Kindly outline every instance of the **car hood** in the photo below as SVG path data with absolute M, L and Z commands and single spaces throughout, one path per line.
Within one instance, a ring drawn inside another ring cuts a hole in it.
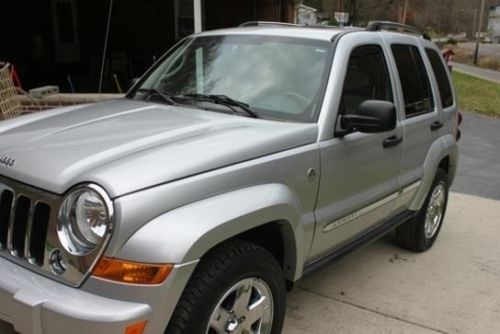
M 0 175 L 61 195 L 75 184 L 90 182 L 100 184 L 114 197 L 225 166 L 311 143 L 316 141 L 318 132 L 317 125 L 274 121 L 244 117 L 184 107 L 148 103 L 124 99 L 61 109 L 26 116 L 0 123 Z

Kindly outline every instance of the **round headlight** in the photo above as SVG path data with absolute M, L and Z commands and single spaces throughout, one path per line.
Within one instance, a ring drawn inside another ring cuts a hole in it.
M 103 240 L 110 226 L 110 222 L 112 214 L 112 206 L 108 196 L 100 187 L 93 185 L 87 185 L 76 189 L 69 193 L 63 201 L 59 215 L 59 222 L 57 230 L 59 239 L 66 251 L 73 255 L 82 256 L 88 254 L 97 248 Z

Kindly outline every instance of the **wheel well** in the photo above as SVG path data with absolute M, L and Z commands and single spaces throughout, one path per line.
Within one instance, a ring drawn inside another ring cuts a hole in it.
M 262 247 L 271 253 L 278 262 L 283 271 L 286 281 L 287 289 L 292 290 L 294 283 L 293 279 L 295 270 L 296 250 L 295 240 L 293 238 L 293 230 L 291 230 L 289 224 L 285 221 L 276 221 L 274 222 L 267 223 L 242 233 L 234 237 L 234 239 L 238 239 L 253 243 Z
M 236 236 L 235 239 L 244 240 L 253 243 L 262 247 L 271 253 L 275 258 L 283 269 L 284 267 L 284 244 L 283 237 L 280 225 L 278 222 L 272 222 L 260 226 L 244 232 Z
M 439 164 L 438 168 L 444 170 L 448 175 L 449 167 L 449 156 L 447 156 L 441 160 Z

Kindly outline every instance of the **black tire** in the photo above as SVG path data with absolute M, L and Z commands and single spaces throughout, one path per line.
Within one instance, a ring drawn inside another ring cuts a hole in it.
M 285 312 L 285 299 L 286 293 L 285 282 L 281 268 L 275 258 L 265 249 L 249 242 L 238 240 L 233 240 L 223 244 L 211 251 L 201 259 L 181 297 L 166 329 L 166 334 L 205 334 L 212 314 L 217 307 L 220 300 L 235 284 L 247 278 L 257 278 L 266 283 L 271 292 L 273 303 L 272 329 L 270 334 L 281 334 Z
M 438 170 L 430 190 L 422 207 L 415 217 L 399 226 L 395 231 L 395 242 L 400 246 L 406 249 L 417 252 L 423 252 L 431 248 L 437 238 L 443 223 L 447 205 L 448 197 L 448 183 L 446 171 L 439 169 Z M 425 233 L 426 220 L 426 216 L 429 209 L 429 205 L 432 195 L 437 187 L 444 187 L 444 205 L 442 215 L 436 230 L 430 237 Z

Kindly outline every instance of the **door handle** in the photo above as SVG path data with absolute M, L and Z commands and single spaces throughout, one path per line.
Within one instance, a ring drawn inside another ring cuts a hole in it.
M 432 130 L 430 131 L 434 131 L 438 130 L 443 127 L 443 123 L 440 122 L 440 121 L 436 121 L 432 123 L 430 129 Z
M 383 146 L 384 148 L 388 148 L 396 146 L 403 142 L 403 137 L 399 137 L 395 135 L 387 138 L 383 140 Z

